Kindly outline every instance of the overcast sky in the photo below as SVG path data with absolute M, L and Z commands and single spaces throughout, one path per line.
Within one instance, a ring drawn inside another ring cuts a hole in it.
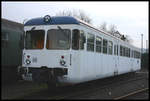
M 144 41 L 144 49 L 146 46 L 146 40 L 148 40 L 148 14 L 148 2 L 72 2 L 60 2 L 56 1 L 58 2 L 2 2 L 2 18 L 3 18 L 21 23 L 26 19 L 30 19 L 36 17 L 42 17 L 48 14 L 52 16 L 59 12 L 59 11 L 68 10 L 79 10 L 79 9 L 83 11 L 92 19 L 92 23 L 94 26 L 98 26 L 104 22 L 106 22 L 108 26 L 107 27 L 112 24 L 116 25 L 118 30 L 123 34 L 128 35 L 133 39 L 133 45 L 140 48 L 141 46 L 141 34 L 145 35 L 143 36 Z

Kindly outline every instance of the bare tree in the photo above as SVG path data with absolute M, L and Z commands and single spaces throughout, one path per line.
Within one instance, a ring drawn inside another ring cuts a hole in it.
M 119 37 L 117 38 L 122 38 L 122 34 L 117 30 L 116 32 L 115 30 L 114 36 Z
M 69 11 L 61 11 L 57 13 L 56 12 L 56 16 L 73 16 L 73 13 L 72 12 L 68 10 Z
M 107 31 L 107 24 L 108 23 L 104 22 L 99 26 L 98 25 L 98 29 L 100 29 L 104 31 Z
M 129 35 L 125 35 L 126 41 L 129 43 L 133 43 L 133 40 Z
M 80 10 L 79 9 L 79 13 L 77 17 L 82 20 L 90 24 L 91 24 L 91 20 L 92 21 L 90 17 L 86 14 L 84 13 L 86 12 L 84 12 Z
M 109 26 L 109 28 L 108 32 L 113 35 L 114 35 L 117 30 L 117 29 L 116 25 L 112 24 Z
M 90 24 L 92 23 L 92 19 L 84 12 L 81 10 L 78 11 L 74 10 L 73 11 L 69 10 L 67 11 L 61 11 L 57 13 L 56 12 L 56 16 L 70 16 L 79 18 L 81 20 L 86 22 Z
M 129 43 L 133 43 L 133 41 L 129 35 L 124 35 L 122 34 L 117 30 L 117 26 L 113 24 L 111 26 L 110 24 L 109 31 L 108 32 L 113 35 L 123 40 L 124 41 L 128 42 Z

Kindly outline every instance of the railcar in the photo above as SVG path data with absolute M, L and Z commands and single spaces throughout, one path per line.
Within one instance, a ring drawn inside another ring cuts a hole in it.
M 49 85 L 53 85 L 53 86 L 57 85 L 66 84 L 75 84 L 92 80 L 118 75 L 125 73 L 132 72 L 139 70 L 141 61 L 140 58 L 140 49 L 137 48 L 128 43 L 129 42 L 124 41 L 120 38 L 98 29 L 76 18 L 68 16 L 55 16 L 51 17 L 47 15 L 47 16 L 39 18 L 35 18 L 28 21 L 24 24 L 24 45 L 22 61 L 22 65 L 19 70 L 26 75 L 32 74 L 32 80 L 36 82 L 45 82 Z
M 18 78 L 17 73 L 17 67 L 22 64 L 21 58 L 22 56 L 21 41 L 20 39 L 23 34 L 23 24 L 12 21 L 6 19 L 2 19 L 1 34 L 1 69 L 2 73 L 1 77 L 2 79 L 2 83 L 8 84 L 9 83 L 16 82 Z

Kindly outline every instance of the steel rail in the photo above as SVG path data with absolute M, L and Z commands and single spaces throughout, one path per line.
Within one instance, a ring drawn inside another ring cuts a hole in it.
M 140 93 L 149 89 L 150 88 L 146 88 L 142 89 L 129 93 L 125 95 L 114 98 L 114 100 L 118 100 L 131 96 L 135 94 Z
M 112 81 L 110 82 L 106 85 L 98 88 L 86 90 L 84 91 L 77 92 L 73 94 L 66 95 L 62 95 L 50 97 L 47 99 L 63 99 L 68 98 L 74 96 L 81 95 L 85 95 L 85 94 L 95 90 L 104 89 L 110 86 L 110 84 L 111 86 L 113 81 Z M 138 77 L 140 78 L 133 79 L 126 81 L 122 81 L 118 83 L 115 84 L 115 85 L 119 85 L 125 83 L 130 83 L 131 81 L 142 80 L 146 78 L 144 77 Z M 114 85 L 114 84 L 113 84 L 113 85 Z
M 132 81 L 140 80 L 145 79 L 149 78 L 147 77 L 145 78 L 145 76 L 137 75 L 131 75 L 127 76 L 129 75 L 125 76 L 123 74 L 121 78 L 120 79 L 121 74 L 118 79 L 118 77 L 114 78 L 114 76 L 112 81 L 112 79 L 110 80 L 107 79 L 107 78 L 103 81 L 98 83 L 99 86 L 97 87 L 97 81 L 96 83 L 92 81 L 90 84 L 93 83 L 91 84 L 95 83 L 94 84 L 97 88 L 95 88 L 91 87 L 87 89 L 89 90 L 85 89 L 88 87 L 86 87 L 87 85 L 84 86 L 84 85 L 79 85 L 78 84 L 77 89 L 81 87 L 82 89 L 82 86 L 84 87 L 82 91 L 80 90 L 76 90 L 73 92 L 69 92 L 72 90 L 73 90 L 75 89 L 71 87 L 70 91 L 68 88 L 67 92 L 63 92 L 60 90 L 59 92 L 59 90 L 55 92 L 57 94 L 47 95 L 48 94 L 43 91 L 43 93 L 41 93 L 41 96 L 46 94 L 46 99 L 62 99 L 70 97 L 76 97 L 74 96 L 82 94 L 84 95 L 89 93 L 89 91 L 99 90 L 100 89 L 104 89 L 110 86 L 111 88 L 114 84 L 115 86 L 117 85 L 119 86 L 120 84 L 129 83 Z M 29 98 L 31 97 L 34 98 L 34 96 L 35 96 L 36 99 L 36 96 L 34 95 L 30 94 L 27 94 L 27 95 L 23 97 L 18 97 L 21 99 L 26 98 L 24 99 Z M 37 93 L 40 94 L 40 93 L 41 92 Z M 115 81 L 117 80 L 118 82 Z

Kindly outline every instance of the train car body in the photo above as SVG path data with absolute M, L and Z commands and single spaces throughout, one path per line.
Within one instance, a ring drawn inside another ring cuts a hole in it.
M 140 50 L 126 42 L 110 34 L 101 30 L 99 30 L 84 22 L 76 18 L 64 16 L 60 17 L 38 18 L 32 19 L 25 23 L 24 28 L 25 33 L 25 37 L 24 44 L 25 42 L 25 47 L 23 51 L 22 68 L 24 68 L 27 74 L 32 74 L 33 81 L 41 81 L 45 82 L 52 81 L 56 83 L 56 81 L 59 83 L 74 84 L 88 81 L 107 77 L 121 74 L 136 71 L 140 69 Z M 46 19 L 50 19 L 49 21 Z
M 2 38 L 1 36 L 1 63 L 2 77 L 2 81 L 6 83 L 10 82 L 11 81 L 15 81 L 16 83 L 17 73 L 17 68 L 20 64 L 21 66 L 22 60 L 21 61 L 22 54 L 22 50 L 19 45 L 21 40 L 20 39 L 23 34 L 23 24 L 18 23 L 4 19 L 2 19 L 1 34 Z

